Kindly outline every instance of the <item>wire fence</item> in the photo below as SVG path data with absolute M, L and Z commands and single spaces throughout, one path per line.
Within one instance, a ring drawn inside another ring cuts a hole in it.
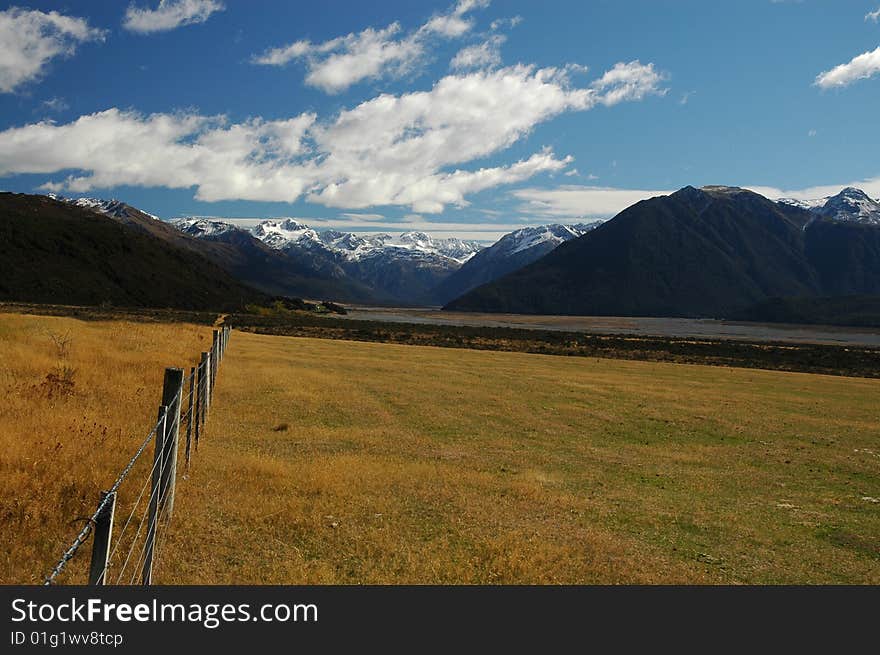
M 231 336 L 231 327 L 214 330 L 211 351 L 201 353 L 199 365 L 190 368 L 188 376 L 179 368 L 166 368 L 162 397 L 156 423 L 108 490 L 102 493 L 96 509 L 62 555 L 45 579 L 44 585 L 54 585 L 62 579 L 70 562 L 79 554 L 91 536 L 92 542 L 88 579 L 90 585 L 115 585 L 152 584 L 154 571 L 165 531 L 172 517 L 178 472 L 178 453 L 183 450 L 184 478 L 189 469 L 192 453 L 196 451 L 210 410 L 217 373 Z M 139 489 L 137 496 L 125 503 L 118 502 L 119 491 L 127 479 Z M 138 465 L 152 442 L 154 446 L 152 466 Z M 116 520 L 116 508 L 124 504 L 128 505 L 124 519 Z M 121 525 L 118 529 L 114 534 L 114 525 Z

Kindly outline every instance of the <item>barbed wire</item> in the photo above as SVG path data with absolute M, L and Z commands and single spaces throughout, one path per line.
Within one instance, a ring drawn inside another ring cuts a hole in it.
M 194 366 L 188 376 L 182 380 L 180 388 L 174 399 L 159 416 L 156 423 L 107 492 L 103 496 L 94 513 L 89 517 L 83 517 L 86 523 L 63 554 L 44 581 L 44 586 L 50 586 L 64 570 L 79 549 L 87 540 L 98 520 L 149 444 L 156 436 L 161 425 L 166 424 L 163 430 L 168 430 L 167 424 L 170 410 L 175 409 L 171 428 L 179 433 L 183 420 L 187 421 L 188 428 L 192 426 L 195 418 L 204 421 L 206 407 L 201 405 L 200 416 L 195 415 L 195 406 L 189 407 L 194 394 L 198 394 L 200 405 L 214 386 L 208 382 L 209 373 L 214 372 L 219 361 L 205 360 Z M 157 466 L 163 467 L 173 461 L 176 469 L 177 452 L 165 462 L 165 455 L 157 457 L 149 472 L 138 496 L 116 539 L 116 544 L 107 559 L 99 577 L 106 575 L 122 543 L 122 539 L 133 519 L 147 486 L 153 478 Z M 157 492 L 161 492 L 157 502 L 161 504 L 166 491 L 158 484 L 151 493 L 132 540 L 116 582 L 121 581 L 136 546 L 150 507 Z M 148 531 L 129 583 L 132 584 L 146 555 Z M 157 515 L 153 538 L 153 550 L 154 560 L 158 549 L 160 531 L 159 527 L 160 521 Z M 221 357 L 225 348 L 218 346 L 217 352 Z M 191 389 L 184 396 L 184 387 L 187 383 Z M 188 406 L 187 411 L 183 412 L 184 403 Z
M 44 581 L 44 586 L 51 585 L 73 557 L 79 548 L 86 540 L 91 531 L 93 526 L 109 502 L 112 496 L 118 489 L 150 442 L 154 438 L 161 423 L 166 420 L 168 410 L 167 406 L 163 415 L 159 417 L 156 424 L 116 480 L 109 491 L 105 494 L 94 513 L 90 517 L 87 523 L 73 541 L 70 547 L 64 552 L 59 561 Z

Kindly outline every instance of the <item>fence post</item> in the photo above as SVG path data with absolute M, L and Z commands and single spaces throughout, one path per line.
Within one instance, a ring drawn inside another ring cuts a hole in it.
M 166 433 L 167 419 L 167 407 L 160 406 L 155 438 L 155 445 L 150 502 L 149 507 L 148 529 L 145 546 L 145 556 L 142 573 L 142 585 L 151 585 L 152 579 L 153 562 L 159 513 L 162 476 L 162 467 Z
M 195 441 L 195 447 L 197 452 L 202 427 L 204 423 L 205 405 L 203 394 L 206 379 L 207 363 L 207 353 L 202 352 L 199 366 L 197 367 L 196 404 Z
M 187 413 L 188 418 L 187 423 L 185 454 L 185 470 L 189 470 L 193 424 L 195 418 L 194 407 L 195 400 L 194 395 L 194 390 L 196 375 L 196 368 L 191 366 L 189 378 L 189 391 Z
M 96 517 L 93 528 L 93 540 L 88 585 L 104 585 L 108 566 L 116 499 L 116 492 L 101 492 L 101 502 L 107 501 L 100 513 Z
M 205 371 L 206 375 L 205 379 L 204 400 L 203 427 L 209 411 L 210 411 L 211 399 L 210 390 L 212 382 L 212 361 L 213 359 L 211 351 L 202 355 L 207 357 L 205 364 L 206 369 Z
M 211 388 L 212 394 L 216 381 L 216 377 L 219 367 L 218 331 L 213 329 L 212 358 L 212 367 Z
M 183 388 L 183 370 L 179 368 L 166 368 L 163 389 L 162 404 L 168 407 L 168 417 L 166 421 L 166 436 L 162 467 L 163 471 L 162 488 L 162 509 L 167 521 L 172 516 L 175 494 L 181 408 L 181 403 Z

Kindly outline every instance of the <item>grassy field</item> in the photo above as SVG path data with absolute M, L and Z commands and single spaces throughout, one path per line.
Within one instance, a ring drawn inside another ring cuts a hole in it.
M 4 546 L 0 551 L 0 583 L 40 583 L 97 505 L 100 491 L 109 487 L 155 423 L 165 367 L 191 365 L 197 353 L 210 348 L 211 328 L 181 323 L 173 325 L 123 322 L 85 322 L 68 318 L 0 313 L 0 520 Z M 137 494 L 150 463 L 151 449 L 120 491 L 117 514 L 123 513 Z M 70 573 L 59 581 L 81 581 L 88 558 L 88 550 L 72 562 Z
M 258 335 L 235 332 L 221 370 L 208 429 L 188 477 L 179 481 L 175 511 L 155 573 L 158 583 L 880 583 L 880 435 L 877 380 L 746 369 Z M 164 366 L 187 365 L 210 343 L 209 327 L 93 321 L 0 314 L 0 453 L 0 528 L 14 536 L 0 555 L 0 582 L 40 582 L 87 515 L 154 421 Z M 88 556 L 85 552 L 64 581 L 79 581 Z M 137 491 L 128 486 L 120 493 L 121 516 Z
M 715 367 L 308 339 L 234 333 L 218 385 L 211 431 L 179 502 L 158 579 L 171 583 L 880 583 L 880 434 L 877 411 L 880 382 L 873 380 Z

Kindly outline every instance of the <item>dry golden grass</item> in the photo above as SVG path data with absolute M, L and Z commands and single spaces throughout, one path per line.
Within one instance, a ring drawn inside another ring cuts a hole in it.
M 174 516 L 161 545 L 155 581 L 165 583 L 880 583 L 880 434 L 876 414 L 880 381 L 741 369 L 234 334 L 220 373 L 208 429 L 188 478 L 179 480 Z M 8 536 L 0 564 L 0 582 L 39 582 L 81 525 L 70 520 L 87 515 L 154 421 L 164 366 L 189 364 L 211 341 L 208 327 L 105 323 L 0 314 L 0 478 L 0 526 Z M 51 373 L 63 381 L 63 366 L 74 368 L 70 393 L 50 393 L 44 384 Z M 81 583 L 88 547 L 62 581 Z M 61 357 L 50 335 L 72 335 L 70 354 Z M 124 516 L 138 488 L 122 488 L 118 516 Z M 148 461 L 131 478 L 144 479 Z
M 880 430 L 877 423 L 879 381 L 752 370 L 234 334 L 219 379 L 210 430 L 177 505 L 156 578 L 163 583 L 880 583 L 880 504 L 870 500 L 880 498 Z
M 0 551 L 0 583 L 40 583 L 97 505 L 100 491 L 109 487 L 155 423 L 165 366 L 191 366 L 198 352 L 210 349 L 211 328 L 182 324 L 169 325 L 121 322 L 84 322 L 73 319 L 1 313 L 0 318 L 0 522 L 4 536 L 4 547 Z M 151 463 L 151 447 L 120 490 L 117 514 L 127 515 L 128 504 L 134 501 Z M 82 582 L 89 551 L 88 544 L 59 582 Z

